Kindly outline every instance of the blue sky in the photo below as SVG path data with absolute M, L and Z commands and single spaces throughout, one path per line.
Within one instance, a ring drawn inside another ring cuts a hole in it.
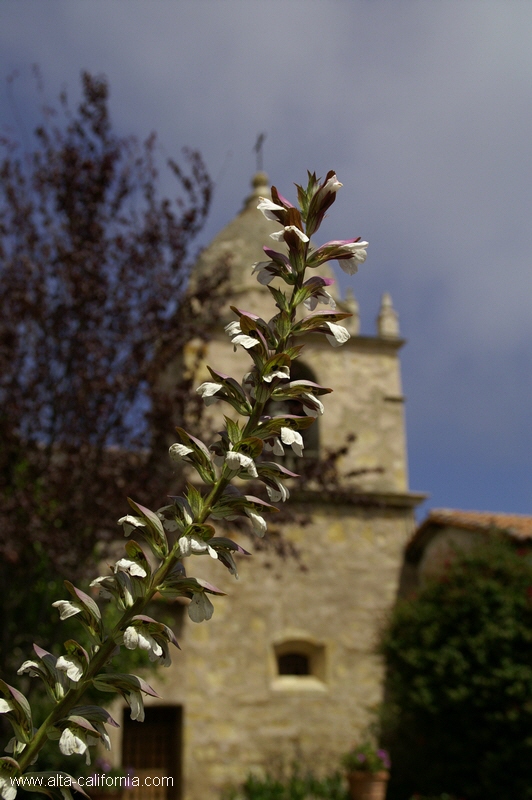
M 80 70 L 106 74 L 111 88 L 111 109 L 115 130 L 143 137 L 156 130 L 163 154 L 177 156 L 184 145 L 199 149 L 217 186 L 212 212 L 201 241 L 205 243 L 239 210 L 256 166 L 252 147 L 259 132 L 266 132 L 263 163 L 272 181 L 288 196 L 293 183 L 303 181 L 308 168 L 323 175 L 332 167 L 345 185 L 322 232 L 328 239 L 362 235 L 370 244 L 367 261 L 352 284 L 361 308 L 363 334 L 373 334 L 381 293 L 390 290 L 408 343 L 401 356 L 406 397 L 411 489 L 431 493 L 422 513 L 432 506 L 532 514 L 532 223 L 532 4 L 527 0 L 203 0 L 6 0 L 0 1 L 0 78 L 19 70 L 12 100 L 4 82 L 0 85 L 0 120 L 31 142 L 32 117 L 38 101 L 30 71 L 31 63 L 40 64 L 50 102 L 66 87 L 73 101 L 77 100 Z

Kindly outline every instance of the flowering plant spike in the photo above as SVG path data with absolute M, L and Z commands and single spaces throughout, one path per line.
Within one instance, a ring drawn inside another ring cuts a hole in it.
M 298 458 L 304 455 L 304 432 L 325 409 L 320 398 L 332 390 L 307 380 L 291 380 L 291 366 L 303 349 L 302 337 L 310 333 L 323 334 L 334 348 L 348 340 L 349 332 L 339 323 L 350 314 L 336 311 L 334 300 L 326 290 L 332 281 L 314 273 L 325 261 L 338 260 L 342 270 L 352 275 L 366 258 L 367 242 L 356 239 L 331 241 L 315 249 L 311 241 L 342 185 L 332 170 L 323 181 L 309 172 L 307 187 L 297 186 L 298 207 L 291 204 L 272 186 L 271 198 L 260 198 L 258 208 L 267 219 L 279 222 L 279 230 L 271 234 L 272 242 L 286 246 L 287 253 L 264 247 L 266 260 L 250 266 L 260 283 L 271 292 L 277 311 L 269 321 L 232 306 L 235 318 L 225 329 L 234 348 L 244 347 L 253 363 L 240 381 L 209 366 L 210 378 L 197 388 L 206 405 L 223 401 L 227 406 L 226 424 L 216 440 L 208 444 L 178 427 L 177 440 L 169 449 L 170 459 L 190 465 L 198 475 L 198 485 L 189 483 L 184 494 L 155 512 L 130 499 L 131 512 L 118 520 L 126 537 L 125 553 L 107 573 L 94 579 L 90 585 L 103 601 L 115 603 L 123 614 L 110 630 L 95 599 L 66 580 L 67 598 L 54 603 L 62 620 L 73 616 L 82 625 L 89 643 L 84 646 L 72 639 L 64 643 L 64 652 L 59 658 L 35 645 L 33 658 L 24 662 L 18 671 L 43 680 L 51 705 L 50 712 L 40 727 L 34 730 L 29 702 L 18 690 L 0 681 L 0 710 L 11 723 L 14 735 L 0 761 L 0 798 L 12 800 L 17 796 L 16 781 L 27 772 L 48 739 L 56 739 L 63 755 L 84 754 L 90 764 L 90 748 L 97 744 L 111 748 L 106 726 L 117 724 L 102 707 L 81 705 L 85 691 L 92 685 L 100 691 L 120 694 L 130 707 L 132 720 L 144 720 L 143 694 L 156 695 L 147 682 L 135 675 L 113 673 L 109 663 L 119 647 L 145 650 L 153 663 L 171 665 L 170 645 L 179 647 L 171 628 L 142 613 L 153 595 L 189 598 L 188 615 L 196 623 L 211 619 L 214 609 L 210 596 L 224 594 L 211 583 L 189 575 L 185 565 L 192 556 L 208 556 L 237 576 L 235 556 L 247 553 L 239 544 L 224 536 L 218 536 L 212 522 L 222 519 L 248 518 L 256 535 L 263 536 L 267 528 L 266 516 L 290 496 L 286 482 L 297 476 L 276 460 L 268 460 L 268 455 L 281 456 L 289 447 Z M 268 404 L 272 401 L 298 400 L 302 414 L 268 414 Z M 234 478 L 263 482 L 268 500 L 254 496 L 231 484 Z M 50 797 L 70 800 L 72 788 L 83 792 L 73 779 L 47 791 Z M 296 311 L 301 304 L 311 313 L 296 321 Z M 326 310 L 315 310 L 320 303 Z

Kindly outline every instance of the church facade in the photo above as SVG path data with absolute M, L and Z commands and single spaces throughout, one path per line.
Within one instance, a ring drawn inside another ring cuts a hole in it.
M 403 343 L 389 295 L 384 295 L 374 336 L 360 334 L 356 302 L 352 295 L 337 304 L 354 315 L 346 323 L 352 338 L 334 351 L 323 337 L 308 338 L 297 373 L 334 390 L 324 398 L 325 412 L 306 441 L 307 458 L 319 459 L 329 451 L 338 451 L 336 484 L 324 488 L 318 481 L 294 492 L 289 502 L 291 516 L 282 526 L 282 534 L 289 546 L 284 557 L 266 547 L 239 559 L 237 581 L 212 559 L 194 559 L 193 574 L 212 582 L 228 595 L 214 598 L 215 611 L 211 621 L 193 624 L 177 605 L 174 618 L 182 651 L 174 651 L 172 668 L 158 671 L 150 681 L 161 697 L 148 705 L 145 724 L 130 723 L 127 711 L 115 744 L 125 766 L 132 766 L 141 773 L 173 777 L 174 787 L 153 790 L 152 800 L 219 800 L 223 790 L 244 780 L 250 772 L 262 772 L 295 762 L 318 771 L 336 769 L 341 755 L 365 730 L 383 694 L 383 666 L 376 650 L 379 632 L 397 596 L 404 546 L 414 531 L 414 508 L 424 497 L 409 491 L 399 353 Z M 260 195 L 270 196 L 265 174 L 259 173 L 242 211 L 201 254 L 191 279 L 198 282 L 206 272 L 225 265 L 229 272 L 230 303 L 269 319 L 275 311 L 270 293 L 251 274 L 252 263 L 263 259 L 262 245 L 271 245 L 270 233 L 278 228 L 255 209 Z M 222 324 L 234 318 L 230 310 L 213 332 L 197 374 L 197 384 L 209 378 L 205 364 L 240 379 L 250 366 L 246 351 L 234 352 Z M 200 343 L 191 342 L 180 369 L 196 364 Z M 217 404 L 210 407 L 212 426 L 229 409 Z M 250 551 L 249 539 L 238 533 L 232 536 Z M 173 365 L 164 379 L 171 382 Z

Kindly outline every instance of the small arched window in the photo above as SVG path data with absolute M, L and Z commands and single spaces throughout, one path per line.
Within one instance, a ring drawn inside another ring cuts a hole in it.
M 308 655 L 297 652 L 288 652 L 277 656 L 278 675 L 310 675 L 310 665 Z
M 321 644 L 302 638 L 287 639 L 274 645 L 275 669 L 276 677 L 274 681 L 274 688 L 321 688 L 325 688 L 325 647 Z

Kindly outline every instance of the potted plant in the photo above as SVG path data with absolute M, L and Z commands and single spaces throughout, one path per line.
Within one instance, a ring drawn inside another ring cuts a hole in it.
M 389 771 L 391 764 L 389 755 L 386 750 L 378 748 L 368 740 L 352 749 L 342 757 L 342 763 L 347 773 L 350 793 L 352 800 L 385 800 Z

